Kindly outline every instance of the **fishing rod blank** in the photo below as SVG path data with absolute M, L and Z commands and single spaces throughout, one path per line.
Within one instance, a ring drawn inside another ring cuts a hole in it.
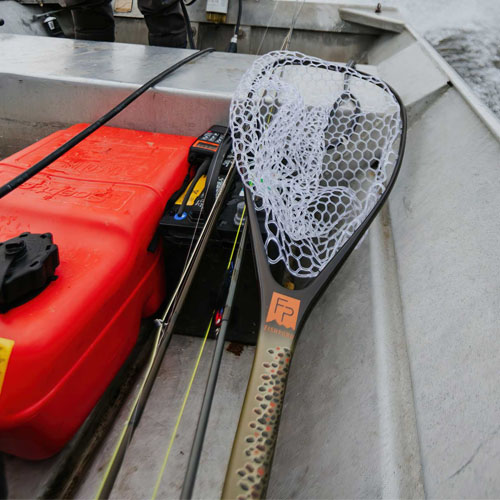
M 169 75 L 181 67 L 197 58 L 214 51 L 216 49 L 208 48 L 201 51 L 194 53 L 171 66 L 154 77 L 131 94 L 116 106 L 100 118 L 37 163 L 2 186 L 0 188 L 0 199 L 18 187 L 41 171 L 74 147 L 122 111 L 145 92 Z
M 229 191 L 235 172 L 234 161 L 228 172 L 214 204 L 209 214 L 194 248 L 188 259 L 187 263 L 172 297 L 160 320 L 156 321 L 157 328 L 155 333 L 158 341 L 155 345 L 154 357 L 147 372 L 139 393 L 116 448 L 108 465 L 97 495 L 96 499 L 108 499 L 124 458 L 126 451 L 141 417 L 158 372 L 169 344 L 177 318 L 183 305 L 190 287 L 200 263 L 204 251 L 223 205 L 225 197 Z
M 224 348 L 226 334 L 229 322 L 242 260 L 246 242 L 247 230 L 247 222 L 245 219 L 244 226 L 239 245 L 238 250 L 231 275 L 231 279 L 219 331 L 217 338 L 200 413 L 186 472 L 180 499 L 187 500 L 191 499 L 196 479 L 197 472 L 207 427 L 216 386 Z

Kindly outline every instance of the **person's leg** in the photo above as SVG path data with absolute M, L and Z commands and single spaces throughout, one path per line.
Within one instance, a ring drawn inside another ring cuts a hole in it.
M 76 39 L 86 40 L 105 41 L 113 42 L 115 39 L 114 27 L 115 28 L 113 13 L 111 5 L 111 0 L 66 0 L 65 3 L 67 7 L 75 7 L 72 11 L 75 35 Z
M 138 0 L 138 6 L 145 19 L 148 28 L 150 45 L 170 47 L 185 48 L 187 43 L 185 22 L 178 0 Z

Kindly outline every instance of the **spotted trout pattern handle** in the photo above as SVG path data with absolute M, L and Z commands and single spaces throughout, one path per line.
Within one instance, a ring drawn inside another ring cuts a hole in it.
M 222 499 L 259 499 L 265 495 L 276 441 L 291 357 L 293 339 L 280 338 L 277 334 L 262 331 L 260 335 L 251 375 L 235 439 L 222 495 Z

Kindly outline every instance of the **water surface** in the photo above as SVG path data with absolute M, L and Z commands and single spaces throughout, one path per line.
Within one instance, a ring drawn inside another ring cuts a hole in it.
M 399 8 L 406 20 L 433 45 L 464 79 L 476 94 L 496 115 L 500 118 L 500 0 L 387 0 L 381 4 Z M 375 0 L 357 0 L 358 4 L 377 5 Z

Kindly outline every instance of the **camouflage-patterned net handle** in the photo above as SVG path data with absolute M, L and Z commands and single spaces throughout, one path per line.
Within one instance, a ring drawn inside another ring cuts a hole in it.
M 265 496 L 277 435 L 289 366 L 296 339 L 311 305 L 358 243 L 393 187 L 403 156 L 406 128 L 405 112 L 399 98 L 389 86 L 375 77 L 361 73 L 346 65 L 332 63 L 293 52 L 280 51 L 268 54 L 256 60 L 242 79 L 231 104 L 231 124 L 236 165 L 246 187 L 252 239 L 261 295 L 261 321 L 256 353 L 223 490 L 223 498 L 256 499 Z M 262 239 L 257 214 L 261 210 L 267 235 Z M 286 288 L 275 280 L 279 268 L 287 283 Z M 275 275 L 271 273 L 270 266 L 275 266 Z
M 259 337 L 259 343 L 254 362 L 240 419 L 244 424 L 239 426 L 235 440 L 222 497 L 229 499 L 242 499 L 260 498 L 265 495 L 265 489 L 268 482 L 275 442 L 277 438 L 279 420 L 281 412 L 292 351 L 292 340 L 282 339 L 277 339 L 263 331 L 263 337 Z

